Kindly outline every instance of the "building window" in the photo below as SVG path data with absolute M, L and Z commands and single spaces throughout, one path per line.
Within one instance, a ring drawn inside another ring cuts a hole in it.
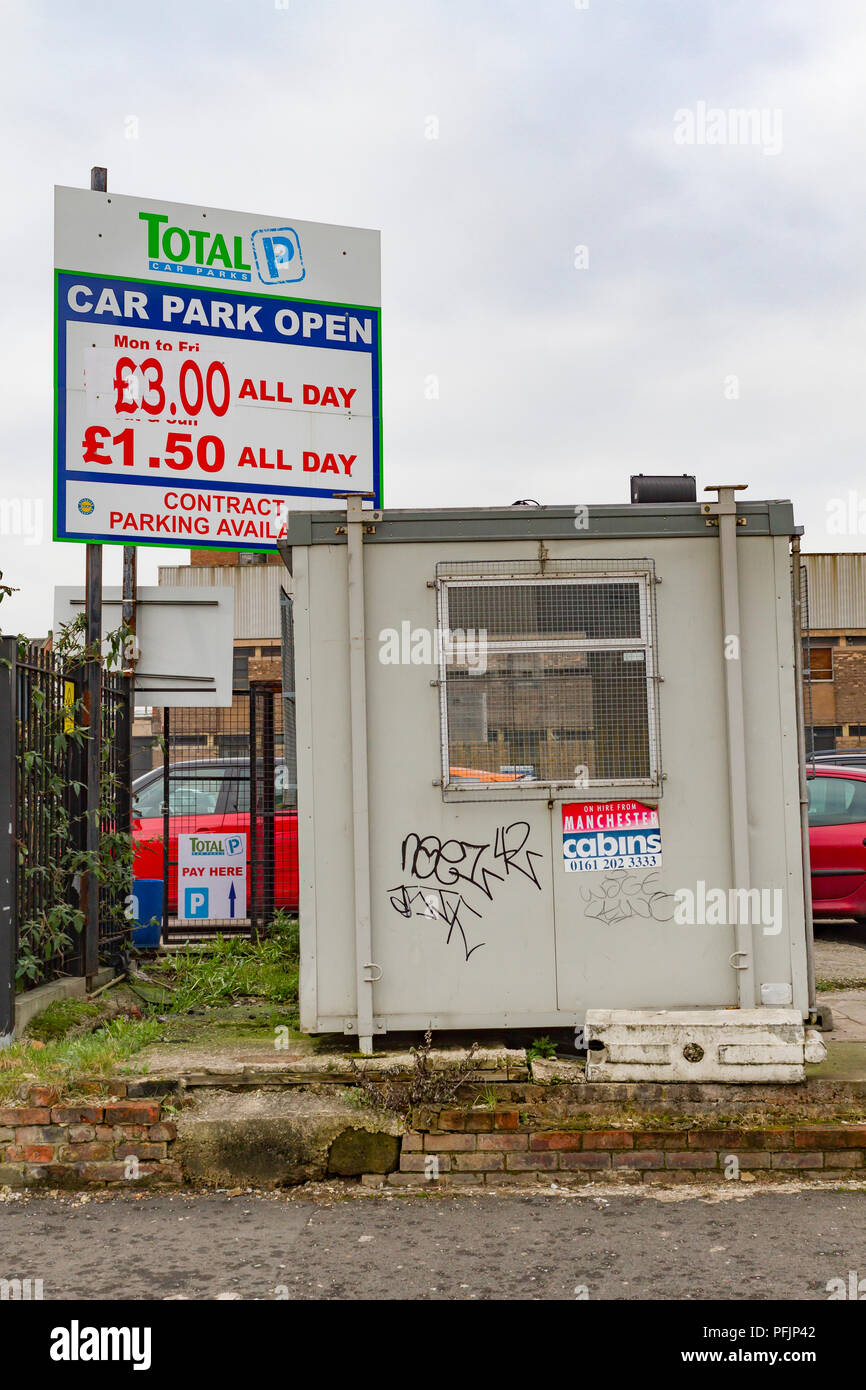
M 438 573 L 443 787 L 493 785 L 509 782 L 532 782 L 569 789 L 597 784 L 657 784 L 660 776 L 656 695 L 654 599 L 652 566 L 648 561 L 548 562 L 541 576 L 536 563 L 442 565 Z
M 810 645 L 805 654 L 806 675 L 814 682 L 833 681 L 833 648 L 821 648 Z
M 250 687 L 249 682 L 249 664 L 250 656 L 254 654 L 254 649 L 235 648 L 233 656 L 233 684 L 232 688 L 234 693 L 248 692 Z
M 268 556 L 265 552 L 242 551 L 238 553 L 238 562 L 239 566 L 263 565 L 267 563 Z

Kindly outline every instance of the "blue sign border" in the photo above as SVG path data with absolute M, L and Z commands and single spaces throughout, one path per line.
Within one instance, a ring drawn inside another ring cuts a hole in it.
M 174 282 L 143 281 L 130 277 L 97 275 L 55 270 L 55 302 L 54 539 L 82 544 L 90 541 L 111 544 L 155 545 L 161 548 L 242 550 L 274 552 L 276 546 L 244 545 L 240 540 L 194 542 L 188 537 L 179 540 L 167 535 L 152 539 L 133 539 L 112 534 L 70 532 L 66 526 L 66 480 L 106 482 L 106 473 L 66 467 L 67 325 L 72 322 L 94 323 L 93 313 L 74 311 L 68 304 L 67 293 L 70 285 L 85 285 L 96 296 L 105 288 L 121 287 L 118 302 L 123 304 L 122 291 L 131 289 L 145 293 L 149 310 L 153 301 L 158 311 L 148 320 L 152 331 L 163 328 L 160 297 L 166 289 L 184 300 L 235 297 L 242 298 L 245 304 L 260 307 L 261 332 L 243 331 L 229 335 L 223 329 L 197 324 L 190 327 L 190 334 L 262 342 L 276 342 L 288 348 L 300 344 L 277 332 L 272 322 L 278 309 L 299 306 L 323 315 L 336 309 L 370 317 L 373 327 L 371 344 L 342 342 L 325 339 L 324 326 L 300 340 L 303 345 L 366 353 L 370 356 L 373 411 L 374 508 L 382 508 L 381 371 L 381 308 L 321 301 L 235 290 L 222 282 L 212 288 L 197 284 L 188 286 Z M 194 489 L 283 496 L 334 498 L 350 490 L 344 484 L 331 488 L 219 482 L 208 478 L 195 481 Z M 98 321 L 141 331 L 144 323 L 138 316 L 112 315 Z M 123 484 L 166 487 L 167 480 L 140 476 L 122 478 Z M 177 325 L 169 326 L 163 331 L 177 331 Z

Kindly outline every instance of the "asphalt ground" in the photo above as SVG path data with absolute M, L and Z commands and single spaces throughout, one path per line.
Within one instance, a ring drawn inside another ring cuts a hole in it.
M 626 1194 L 440 1196 L 359 1194 L 357 1188 L 321 1188 L 316 1198 L 270 1193 L 22 1197 L 0 1205 L 0 1278 L 41 1279 L 44 1300 L 525 1300 L 828 1300 L 828 1283 L 857 1271 L 866 1294 L 866 1189 L 831 1190 L 798 1183 L 781 1190 L 741 1192 L 728 1187 L 686 1196 L 679 1191 Z

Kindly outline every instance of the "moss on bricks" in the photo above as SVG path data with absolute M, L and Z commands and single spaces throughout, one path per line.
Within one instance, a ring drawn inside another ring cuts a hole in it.
M 346 1129 L 334 1139 L 329 1151 L 327 1171 L 329 1175 L 346 1177 L 357 1176 L 367 1173 L 386 1174 L 397 1169 L 399 1157 L 400 1140 L 397 1136 L 382 1132 L 357 1129 Z

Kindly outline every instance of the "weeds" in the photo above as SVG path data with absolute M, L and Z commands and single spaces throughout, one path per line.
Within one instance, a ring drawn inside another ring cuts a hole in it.
M 351 1065 L 359 1091 L 365 1102 L 375 1108 L 407 1118 L 415 1107 L 446 1105 L 454 1101 L 460 1089 L 470 1078 L 474 1070 L 474 1058 L 479 1046 L 476 1041 L 459 1061 L 440 1063 L 431 1061 L 432 1033 L 428 1030 L 420 1047 L 410 1049 L 413 1061 L 413 1074 L 407 1079 L 399 1078 L 396 1068 L 376 1073 L 376 1079 L 358 1066 L 353 1058 Z
M 238 937 L 216 936 L 206 952 L 188 949 L 150 968 L 169 988 L 164 1006 L 167 1012 L 178 1014 L 204 1008 L 211 1008 L 243 998 L 258 998 L 289 1007 L 290 1020 L 294 1022 L 297 1017 L 299 952 L 298 922 L 283 913 L 278 913 L 273 920 L 271 935 L 255 943 Z
M 132 1021 L 118 1017 L 96 1032 L 44 1042 L 27 1038 L 0 1051 L 0 1097 L 11 1097 L 23 1081 L 53 1083 L 68 1091 L 74 1091 L 76 1079 L 106 1078 L 136 1069 L 128 1064 L 137 1052 L 159 1039 L 161 1028 L 156 1020 Z
M 551 1059 L 556 1056 L 557 1046 L 555 1042 L 548 1036 L 545 1035 L 534 1039 L 531 1046 L 527 1050 L 527 1062 L 530 1063 L 534 1060 L 539 1059 Z

